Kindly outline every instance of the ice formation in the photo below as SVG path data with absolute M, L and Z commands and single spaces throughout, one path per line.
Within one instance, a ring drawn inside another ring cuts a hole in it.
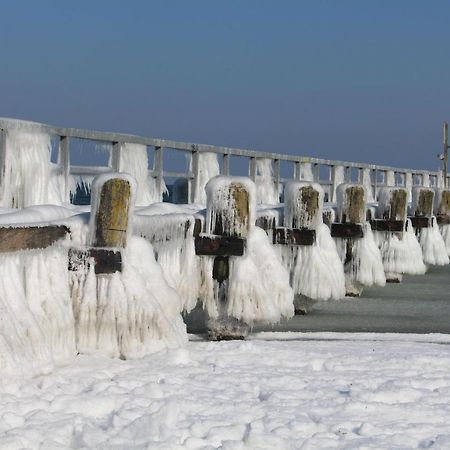
M 205 187 L 209 180 L 214 177 L 220 174 L 220 169 L 216 153 L 204 152 L 199 152 L 197 155 L 198 172 L 198 176 L 195 180 L 194 193 L 194 202 L 202 205 L 206 205 L 206 194 Z M 190 170 L 193 171 L 192 162 L 191 160 L 191 166 Z
M 379 190 L 378 217 L 404 222 L 404 229 L 400 232 L 375 232 L 375 239 L 379 246 L 383 262 L 385 272 L 390 279 L 400 279 L 399 274 L 412 274 L 410 275 L 424 274 L 426 270 L 420 245 L 416 237 L 412 226 L 411 221 L 407 220 L 407 201 L 408 193 L 406 189 L 402 188 L 385 187 Z
M 441 188 L 437 188 L 435 194 L 435 199 L 434 208 L 435 214 L 442 217 L 446 217 L 450 216 L 450 190 Z M 448 256 L 450 256 L 450 224 L 440 224 L 439 228 L 445 244 Z
M 279 203 L 279 192 L 275 184 L 273 175 L 272 160 L 265 158 L 257 158 L 256 163 L 257 173 L 255 183 L 256 181 L 257 193 L 257 200 L 259 204 L 267 204 L 274 205 Z
M 376 243 L 370 224 L 366 223 L 365 212 L 365 190 L 362 185 L 354 184 L 341 184 L 337 189 L 338 208 L 337 215 L 338 222 L 349 222 L 363 225 L 363 237 L 354 239 L 336 238 L 336 243 L 341 259 L 344 263 L 344 268 L 346 277 L 347 293 L 359 294 L 362 286 L 368 286 L 377 285 L 384 286 L 386 282 L 383 264 L 380 251 Z M 354 189 L 362 188 L 362 192 L 360 192 L 358 196 Z
M 113 357 L 131 358 L 140 357 L 167 347 L 177 347 L 187 340 L 186 329 L 181 317 L 181 302 L 177 293 L 165 281 L 162 270 L 155 260 L 151 246 L 145 239 L 133 236 L 128 242 L 126 249 L 122 251 L 123 268 L 121 273 L 117 272 L 111 275 L 95 275 L 93 265 L 88 271 L 71 272 L 70 283 L 76 329 L 77 350 L 84 353 L 100 352 Z
M 194 238 L 195 216 L 186 214 L 169 213 L 158 215 L 135 215 L 133 226 L 134 234 L 144 237 L 152 244 L 158 262 L 162 269 L 167 283 L 178 292 L 182 302 L 183 309 L 188 312 L 195 307 L 199 296 L 200 278 L 198 259 L 195 253 L 195 242 Z
M 291 246 L 277 245 L 284 263 L 290 273 L 291 283 L 295 295 L 300 295 L 315 300 L 339 299 L 345 296 L 345 279 L 343 265 L 337 252 L 336 245 L 331 237 L 330 230 L 323 222 L 323 189 L 318 183 L 312 183 L 291 181 L 286 184 L 285 193 L 284 223 L 286 227 L 313 229 L 316 233 L 316 240 L 312 246 Z M 301 309 L 299 299 L 296 299 L 297 308 Z
M 314 181 L 314 176 L 311 163 L 303 162 L 301 163 L 300 164 L 300 180 L 305 181 Z
M 230 318 L 234 318 L 249 324 L 265 322 L 270 323 L 278 322 L 282 317 L 291 317 L 293 313 L 293 292 L 289 284 L 289 276 L 278 257 L 265 232 L 254 225 L 256 213 L 256 186 L 249 178 L 218 176 L 209 181 L 206 187 L 207 201 L 206 232 L 211 233 L 221 229 L 227 234 L 246 237 L 245 255 L 241 257 L 229 257 L 230 269 L 229 279 L 222 284 L 227 284 L 228 293 L 226 304 L 220 297 L 221 287 L 212 277 L 214 257 L 201 257 L 203 283 L 200 294 L 205 309 L 211 319 L 220 319 L 225 315 Z
M 52 370 L 54 365 L 64 363 L 76 355 L 74 322 L 69 289 L 67 251 L 63 248 L 55 246 L 46 249 L 0 254 L 0 308 L 1 312 L 0 329 L 0 376 L 31 376 Z
M 371 176 L 371 169 L 365 167 L 362 171 L 362 183 L 365 188 L 366 192 L 367 203 L 368 202 L 374 202 L 375 198 L 373 192 L 373 188 Z
M 395 172 L 391 170 L 387 170 L 389 171 L 386 171 L 386 180 L 385 178 L 386 186 L 388 187 L 392 187 L 396 186 L 395 173 Z
M 333 194 L 333 201 L 336 202 L 336 199 L 337 193 L 336 193 L 338 186 L 345 182 L 345 170 L 344 166 L 334 166 L 332 170 Z
M 143 206 L 162 201 L 162 197 L 165 192 L 168 192 L 163 180 L 162 186 L 158 188 L 156 179 L 149 174 L 148 167 L 148 161 L 147 148 L 145 145 L 137 144 L 125 143 L 120 153 L 120 163 L 119 161 L 120 172 L 124 172 L 133 176 L 137 183 L 136 200 L 136 206 Z
M 2 206 L 20 208 L 41 204 L 61 204 L 64 200 L 64 183 L 59 166 L 51 163 L 51 137 L 35 126 L 19 123 L 15 127 L 9 128 L 6 134 L 6 145 L 4 159 L 4 177 L 2 181 Z

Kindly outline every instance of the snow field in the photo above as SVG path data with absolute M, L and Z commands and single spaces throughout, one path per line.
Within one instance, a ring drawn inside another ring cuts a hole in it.
M 61 449 L 73 448 L 120 449 L 283 449 L 446 448 L 450 446 L 449 411 L 450 393 L 450 354 L 447 336 L 383 335 L 327 334 L 306 334 L 295 334 L 292 341 L 204 342 L 189 342 L 185 348 L 162 351 L 149 357 L 132 361 L 112 360 L 100 355 L 79 356 L 75 364 L 58 369 L 52 374 L 25 381 L 14 381 L 0 386 L 0 448 Z M 268 339 L 277 338 L 269 332 Z

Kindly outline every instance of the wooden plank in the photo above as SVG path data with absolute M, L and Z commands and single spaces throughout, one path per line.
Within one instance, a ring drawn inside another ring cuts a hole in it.
M 0 227 L 0 253 L 9 252 L 13 252 L 22 250 L 41 249 L 45 248 L 66 237 L 70 232 L 69 228 L 65 226 L 53 225 L 48 226 L 14 227 Z
M 370 220 L 371 227 L 373 231 L 396 232 L 400 232 L 404 231 L 405 227 L 405 223 L 401 220 L 378 219 Z
M 432 218 L 428 217 L 418 217 L 413 216 L 409 217 L 414 228 L 419 229 L 432 227 Z
M 195 246 L 196 254 L 200 256 L 243 256 L 245 247 L 245 239 L 233 236 L 203 235 L 195 237 Z
M 314 244 L 316 236 L 315 230 L 305 229 L 290 228 L 280 227 L 275 227 L 273 231 L 273 244 L 287 245 L 296 246 L 309 246 Z
M 84 248 L 86 249 L 71 248 L 69 251 L 69 265 L 68 269 L 72 271 L 83 270 L 93 261 L 95 265 L 95 274 L 110 274 L 122 271 L 122 256 L 120 250 L 115 250 L 99 248 Z
M 450 215 L 440 215 L 436 216 L 437 221 L 438 225 L 450 225 Z
M 331 223 L 331 236 L 335 238 L 360 238 L 364 237 L 363 229 L 361 224 L 349 223 Z

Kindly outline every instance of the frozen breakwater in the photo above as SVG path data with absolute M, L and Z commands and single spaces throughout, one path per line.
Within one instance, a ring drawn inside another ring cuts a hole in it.
M 402 281 L 403 275 L 423 275 L 430 266 L 448 266 L 450 250 L 450 192 L 446 187 L 446 177 L 437 172 L 417 171 L 160 140 L 127 135 L 60 128 L 0 118 L 1 207 L 0 212 L 0 270 L 5 281 L 0 287 L 0 303 L 6 319 L 0 326 L 0 372 L 5 376 L 37 374 L 50 371 L 81 353 L 97 353 L 121 359 L 140 358 L 157 351 L 186 346 L 187 332 L 181 316 L 199 305 L 205 310 L 210 339 L 245 339 L 251 326 L 272 325 L 310 311 L 316 302 L 335 302 L 336 306 L 347 296 L 359 296 L 368 288 Z M 185 153 L 184 172 L 168 169 L 171 151 Z M 104 166 L 82 166 L 86 152 L 107 155 Z M 248 164 L 248 177 L 233 177 L 235 157 Z M 281 161 L 290 164 L 291 174 L 283 174 Z

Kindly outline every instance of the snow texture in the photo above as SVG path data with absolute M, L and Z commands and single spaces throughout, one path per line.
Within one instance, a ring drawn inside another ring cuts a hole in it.
M 259 449 L 376 449 L 449 448 L 450 396 L 448 337 L 444 335 L 409 335 L 316 333 L 291 333 L 293 341 L 273 341 L 281 335 L 266 333 L 249 342 L 190 342 L 185 348 L 161 352 L 141 360 L 125 361 L 94 355 L 78 357 L 76 363 L 59 369 L 52 374 L 24 381 L 18 379 L 0 385 L 0 446 L 4 448 L 51 449 L 83 448 L 110 449 L 223 449 L 230 450 Z
M 51 136 L 27 124 L 20 123 L 14 128 L 9 128 L 6 134 L 6 145 L 4 159 L 4 177 L 2 181 L 2 206 L 21 208 L 33 205 L 46 204 L 61 204 L 64 200 L 64 182 L 60 168 L 50 162 L 51 152 Z
M 256 158 L 256 165 L 257 173 L 255 182 L 257 189 L 257 200 L 258 204 L 262 204 L 275 205 L 279 203 L 280 193 L 275 184 L 273 173 L 272 160 L 264 158 Z
M 192 215 L 177 213 L 156 215 L 135 215 L 133 222 L 134 233 L 145 238 L 152 244 L 157 260 L 163 271 L 165 278 L 169 285 L 177 291 L 182 301 L 183 309 L 188 312 L 195 307 L 199 296 L 200 280 L 200 271 L 198 259 L 195 253 L 195 244 L 194 233 L 195 217 Z
M 120 160 L 119 164 L 120 172 L 124 172 L 130 174 L 136 181 L 137 188 L 136 195 L 136 206 L 145 206 L 152 203 L 161 202 L 164 193 L 167 192 L 167 188 L 163 182 L 160 190 L 157 185 L 156 179 L 150 176 L 148 169 L 148 159 L 147 148 L 145 145 L 125 143 L 120 152 Z
M 194 194 L 194 202 L 199 204 L 206 205 L 206 194 L 205 187 L 209 180 L 220 174 L 220 168 L 217 157 L 217 153 L 202 152 L 198 152 L 197 155 L 198 172 L 198 176 L 195 181 Z M 190 170 L 193 171 L 192 162 L 191 160 L 191 166 Z

